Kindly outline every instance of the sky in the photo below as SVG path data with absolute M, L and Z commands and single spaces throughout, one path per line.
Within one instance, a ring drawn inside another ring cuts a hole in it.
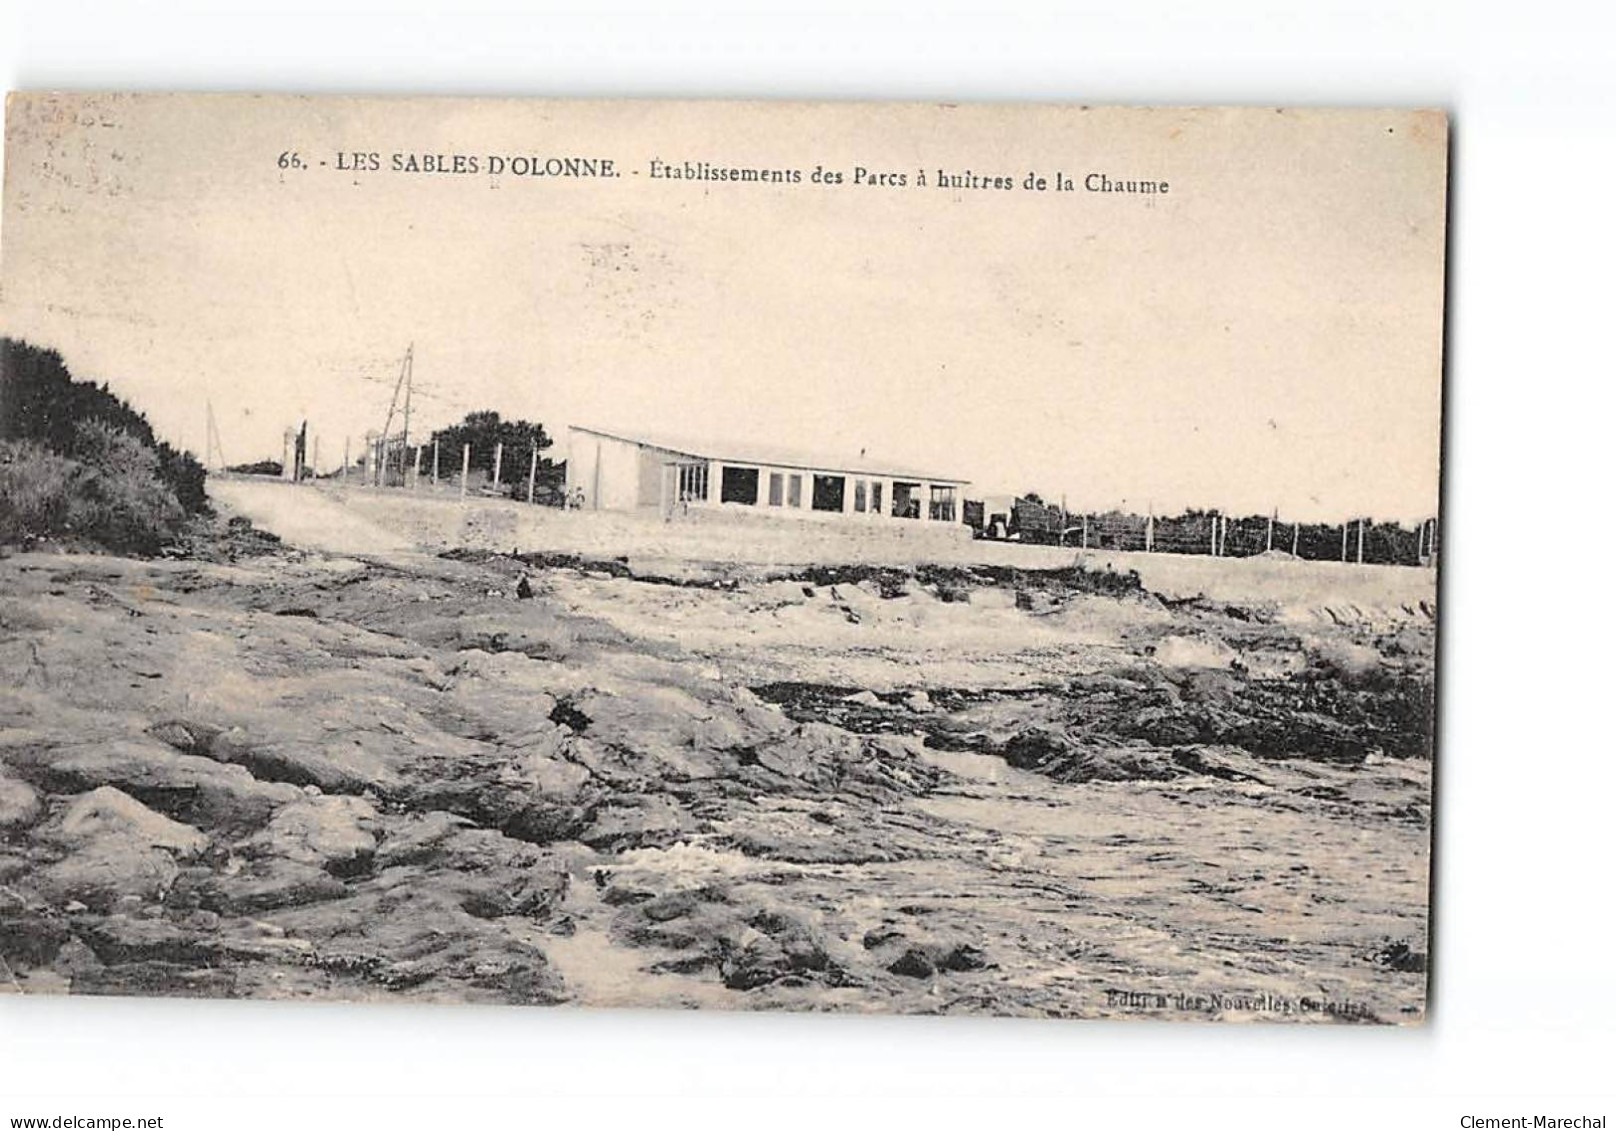
M 279 456 L 283 428 L 308 420 L 325 468 L 384 420 L 404 350 L 414 348 L 413 434 L 448 424 L 474 408 L 543 421 L 564 458 L 566 424 L 738 439 L 947 471 L 972 480 L 969 497 L 1035 490 L 1074 509 L 1199 507 L 1323 522 L 1361 516 L 1410 521 L 1435 513 L 1438 491 L 1447 125 L 1441 115 L 1400 111 L 1145 110 L 986 106 L 326 99 L 287 96 L 25 96 L 8 102 L 4 210 L 0 222 L 0 328 L 62 352 L 76 375 L 105 382 L 147 414 L 161 434 L 201 453 L 209 404 L 229 462 Z M 489 155 L 612 159 L 616 178 L 489 176 Z M 652 161 L 800 170 L 797 185 L 736 184 L 652 177 Z M 477 156 L 477 174 L 393 172 L 393 154 Z M 1168 182 L 1166 195 L 1084 192 L 1087 174 Z M 1013 178 L 1014 190 L 936 187 L 937 171 Z M 851 184 L 859 167 L 905 176 L 904 186 Z M 381 170 L 338 171 L 339 154 L 376 153 Z M 842 172 L 843 184 L 814 183 L 815 167 Z M 1030 172 L 1050 187 L 1021 188 Z

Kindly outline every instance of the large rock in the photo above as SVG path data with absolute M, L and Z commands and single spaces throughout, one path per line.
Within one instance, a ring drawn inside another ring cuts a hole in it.
M 1041 773 L 1063 782 L 1165 781 L 1184 776 L 1190 771 L 1175 760 L 1171 749 L 1141 746 L 1102 745 L 1056 727 L 1033 727 L 1014 735 L 1003 748 L 1003 756 L 1012 766 Z
M 75 900 L 95 909 L 108 909 L 127 897 L 149 902 L 163 898 L 180 874 L 179 860 L 194 857 L 207 846 L 208 838 L 197 830 L 163 816 L 116 788 L 101 787 L 75 799 L 57 820 L 44 831 L 44 840 L 69 847 L 69 854 L 39 871 L 39 888 L 58 905 Z
M 596 849 L 620 851 L 629 848 L 665 845 L 686 837 L 698 829 L 698 823 L 679 806 L 664 796 L 652 794 L 620 794 L 593 810 L 584 829 L 575 838 Z
M 108 910 L 127 895 L 146 901 L 159 901 L 173 885 L 180 871 L 172 852 L 149 844 L 137 836 L 113 834 L 99 838 L 40 871 L 38 883 L 42 891 L 57 905 L 78 901 L 95 910 Z
M 385 874 L 349 898 L 275 913 L 275 921 L 290 933 L 313 943 L 313 965 L 342 981 L 454 1000 L 546 1004 L 564 1000 L 564 985 L 528 932 L 507 930 L 500 918 L 479 907 L 466 908 L 466 892 L 446 889 L 406 868 L 390 882 Z
M 242 767 L 220 764 L 208 758 L 179 753 L 164 744 L 145 738 L 120 738 L 103 742 L 34 747 L 7 753 L 20 775 L 32 778 L 54 792 L 80 792 L 111 785 L 158 811 L 185 823 L 203 826 L 252 827 L 263 824 L 274 809 L 302 795 L 292 785 L 260 781 Z
M 27 828 L 37 823 L 44 816 L 44 806 L 37 792 L 26 783 L 16 779 L 0 776 L 0 835 Z
M 262 741 L 236 729 L 220 734 L 210 746 L 211 757 L 241 767 L 260 778 L 296 786 L 315 785 L 325 792 L 355 794 L 370 792 L 385 796 L 397 789 L 403 781 L 395 767 L 414 753 L 406 736 L 364 732 L 348 737 L 297 738 Z
M 384 886 L 417 885 L 452 896 L 467 913 L 486 920 L 508 916 L 545 917 L 564 899 L 570 880 L 564 861 L 551 851 L 493 830 L 470 828 L 463 819 L 441 812 L 413 816 L 394 827 L 376 855 L 377 883 Z
M 223 914 L 254 914 L 276 909 L 302 906 L 340 898 L 348 893 L 344 883 L 317 865 L 274 857 L 261 857 L 240 865 L 235 865 L 202 881 L 193 897 L 201 908 Z
M 193 857 L 207 846 L 208 838 L 200 831 L 155 812 L 134 798 L 111 786 L 104 786 L 75 798 L 63 813 L 58 824 L 51 831 L 53 836 L 73 846 L 86 846 L 108 837 L 126 837 L 150 847 L 172 850 L 181 860 Z
M 364 867 L 375 852 L 379 819 L 375 808 L 367 800 L 346 796 L 314 796 L 285 806 L 276 813 L 268 825 L 247 843 L 251 852 L 318 866 L 336 874 L 349 874 Z
M 107 965 L 137 961 L 160 961 L 179 964 L 199 964 L 215 954 L 217 949 L 212 939 L 192 928 L 161 918 L 141 918 L 119 914 L 87 922 L 78 932 L 91 947 L 99 961 Z
M 1372 684 L 1381 673 L 1384 660 L 1376 649 L 1344 639 L 1311 637 L 1304 640 L 1304 649 L 1315 672 L 1323 678 L 1336 678 L 1350 686 Z
M 783 980 L 804 981 L 814 977 L 827 978 L 833 983 L 844 977 L 831 959 L 818 932 L 799 916 L 783 911 L 766 911 L 750 917 L 740 946 L 724 955 L 720 965 L 720 972 L 725 985 L 732 989 L 748 990 Z
M 637 678 L 608 681 L 606 686 L 586 687 L 563 699 L 555 716 L 583 737 L 567 745 L 567 757 L 586 766 L 598 780 L 629 787 L 642 783 L 723 778 L 730 776 L 738 765 L 736 752 L 769 743 L 794 729 L 790 720 L 746 691 L 728 692 L 701 681 L 647 682 Z M 644 674 L 659 680 L 676 678 L 675 673 L 658 669 Z
M 903 929 L 889 923 L 866 932 L 863 941 L 864 949 L 890 973 L 909 978 L 928 979 L 943 974 L 971 972 L 986 968 L 988 964 L 986 953 L 980 948 L 960 939 L 933 936 L 916 928 Z
M 21 893 L 0 885 L 0 959 L 11 965 L 21 967 L 35 967 L 49 964 L 71 935 L 61 916 Z
M 459 653 L 445 675 L 448 686 L 434 706 L 433 716 L 438 725 L 462 735 L 485 737 L 502 745 L 510 745 L 514 739 L 529 745 L 560 729 L 549 719 L 557 704 L 549 689 L 555 677 L 555 665 L 536 661 L 519 652 L 490 653 L 474 649 Z

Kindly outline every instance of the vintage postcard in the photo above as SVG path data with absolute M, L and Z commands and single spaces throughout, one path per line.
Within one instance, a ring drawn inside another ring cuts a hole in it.
M 0 313 L 0 986 L 23 992 L 1294 1022 L 1417 1023 L 1426 1010 L 1448 120 L 1434 111 L 480 100 L 24 93 L 7 101 Z

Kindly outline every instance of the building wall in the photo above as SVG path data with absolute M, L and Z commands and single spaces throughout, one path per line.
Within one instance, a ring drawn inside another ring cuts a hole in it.
M 708 462 L 708 491 L 706 501 L 688 504 L 685 510 L 718 509 L 787 518 L 909 525 L 963 525 L 964 484 L 955 484 L 955 514 L 952 523 L 937 523 L 929 518 L 927 502 L 932 481 L 894 479 L 894 477 L 735 462 L 731 464 L 715 459 Z M 570 434 L 570 449 L 566 467 L 567 492 L 583 491 L 585 509 L 628 510 L 673 506 L 669 466 L 698 461 L 696 456 L 574 429 Z M 719 502 L 725 466 L 758 471 L 755 502 Z M 842 510 L 830 512 L 813 509 L 813 483 L 816 473 L 844 479 Z M 920 520 L 894 518 L 892 514 L 895 483 L 919 483 Z M 770 478 L 777 473 L 782 478 L 781 505 L 770 505 Z M 800 501 L 793 507 L 788 496 L 791 476 L 801 477 Z M 856 510 L 857 481 L 865 481 L 865 511 Z M 874 485 L 881 489 L 881 507 L 878 513 L 871 506 Z
M 566 464 L 566 491 L 570 495 L 577 490 L 583 491 L 585 509 L 626 510 L 661 507 L 664 502 L 665 468 L 692 458 L 670 450 L 575 430 L 570 433 L 568 458 Z
M 658 449 L 642 446 L 638 452 L 637 471 L 637 505 L 643 507 L 660 507 L 663 503 L 664 467 L 669 466 L 671 453 L 664 453 Z
M 639 506 L 640 445 L 588 433 L 573 432 L 567 467 L 567 487 L 569 495 L 578 490 L 582 490 L 585 509 L 628 510 Z

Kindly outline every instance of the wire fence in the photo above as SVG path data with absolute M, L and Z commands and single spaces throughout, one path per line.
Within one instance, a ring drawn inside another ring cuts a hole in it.
M 973 522 L 981 536 L 1085 548 L 1234 557 L 1285 556 L 1308 560 L 1419 566 L 1431 566 L 1440 552 L 1441 530 L 1435 516 L 1410 525 L 1361 516 L 1334 523 L 1287 522 L 1280 514 L 1243 516 L 1194 509 L 1168 517 L 1122 511 L 1078 512 L 1019 499 L 1008 516 L 991 516 L 979 510 L 980 523 Z

